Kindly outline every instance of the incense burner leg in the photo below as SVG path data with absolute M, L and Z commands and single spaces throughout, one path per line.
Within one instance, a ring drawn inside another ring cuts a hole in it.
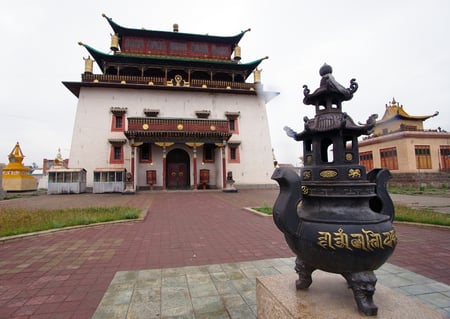
M 299 277 L 299 278 L 296 282 L 296 288 L 297 290 L 302 289 L 306 289 L 311 285 L 312 281 L 312 276 L 311 278 L 312 272 L 316 269 L 311 266 L 306 264 L 298 257 L 297 256 L 295 263 L 296 264 L 295 269 Z
M 378 308 L 373 301 L 373 296 L 375 291 L 375 287 L 377 279 L 373 271 L 365 271 L 363 272 L 342 274 L 346 280 L 350 289 L 352 289 L 354 296 L 356 302 L 359 310 L 364 314 L 368 316 L 376 316 Z

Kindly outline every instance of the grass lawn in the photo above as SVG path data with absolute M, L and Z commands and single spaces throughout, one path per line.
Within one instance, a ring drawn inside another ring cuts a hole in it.
M 417 209 L 411 208 L 401 205 L 395 205 L 395 221 L 402 221 L 429 224 L 446 226 L 450 226 L 450 214 L 435 212 L 431 210 L 427 209 Z M 268 215 L 272 215 L 272 207 L 264 205 L 265 206 L 258 207 L 252 208 L 257 211 Z
M 27 233 L 65 227 L 80 225 L 86 225 L 96 223 L 119 220 L 130 219 L 137 219 L 140 214 L 140 210 L 136 208 L 124 207 L 92 207 L 90 208 L 77 208 L 57 210 L 31 210 L 12 208 L 4 209 L 0 208 L 0 237 L 10 236 Z

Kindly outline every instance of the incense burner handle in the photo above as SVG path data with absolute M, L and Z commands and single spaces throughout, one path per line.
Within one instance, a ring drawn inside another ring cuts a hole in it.
M 391 222 L 394 222 L 395 212 L 394 205 L 392 200 L 387 190 L 387 184 L 388 180 L 392 178 L 392 176 L 388 169 L 380 168 L 375 169 L 367 173 L 368 180 L 371 182 L 376 184 L 376 196 L 371 199 L 369 203 L 371 209 L 376 212 L 390 217 Z

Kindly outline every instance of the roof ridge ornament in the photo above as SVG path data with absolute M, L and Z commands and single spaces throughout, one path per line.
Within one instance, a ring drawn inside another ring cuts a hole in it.
M 316 105 L 316 113 L 321 112 L 325 112 L 336 111 L 341 112 L 341 102 L 351 100 L 358 88 L 358 84 L 354 78 L 350 80 L 350 87 L 346 88 L 336 81 L 332 73 L 332 67 L 324 62 L 324 65 L 320 68 L 319 73 L 321 76 L 320 86 L 311 94 L 307 85 L 303 86 L 304 99 L 303 100 L 304 104 L 309 105 Z

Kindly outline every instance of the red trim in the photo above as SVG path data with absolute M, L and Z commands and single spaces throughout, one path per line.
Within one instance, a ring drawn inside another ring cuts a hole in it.
M 232 118 L 234 119 L 229 119 L 229 131 L 234 134 L 239 134 L 239 130 L 238 119 L 236 118 Z M 234 129 L 232 129 L 231 124 L 232 120 L 234 123 Z
M 124 114 L 120 115 L 116 115 L 114 114 L 112 115 L 111 130 L 113 132 L 124 132 L 125 130 L 125 116 Z M 117 121 L 120 117 L 121 125 Z M 119 126 L 119 127 L 116 126 L 120 125 Z
M 240 157 L 239 146 L 233 146 L 228 145 L 228 149 L 229 147 L 227 154 L 228 152 L 228 162 L 231 163 L 240 163 Z M 235 151 L 235 157 L 233 160 L 231 157 L 231 150 L 234 149 Z
M 121 49 L 123 53 L 130 53 L 150 55 L 175 56 L 192 57 L 197 58 L 210 59 L 229 60 L 231 55 L 231 47 L 226 44 L 213 44 L 204 42 L 192 41 L 167 40 L 163 39 L 137 37 L 129 36 L 124 36 L 121 42 Z
M 111 145 L 110 154 L 110 164 L 123 164 L 124 162 L 124 154 L 123 145 Z M 120 159 L 116 159 L 114 155 L 115 155 L 115 148 L 120 148 Z
M 166 180 L 167 168 L 167 164 L 166 155 L 164 155 L 163 158 L 163 188 L 165 191 L 166 187 Z
M 139 147 L 139 162 L 142 163 L 152 163 L 152 145 L 149 143 L 144 143 L 143 145 Z M 143 159 L 142 156 L 142 146 L 146 144 L 148 144 L 149 159 Z
M 203 162 L 206 163 L 214 163 L 215 161 L 215 148 L 213 144 L 204 144 L 203 149 Z M 205 154 L 206 154 L 205 149 L 205 145 L 211 145 L 207 147 L 211 147 L 210 152 L 211 150 L 212 159 L 206 159 Z
M 222 168 L 223 166 L 222 174 L 223 176 L 222 175 L 223 181 L 223 188 L 226 188 L 226 163 L 225 154 L 223 154 L 222 159 Z

